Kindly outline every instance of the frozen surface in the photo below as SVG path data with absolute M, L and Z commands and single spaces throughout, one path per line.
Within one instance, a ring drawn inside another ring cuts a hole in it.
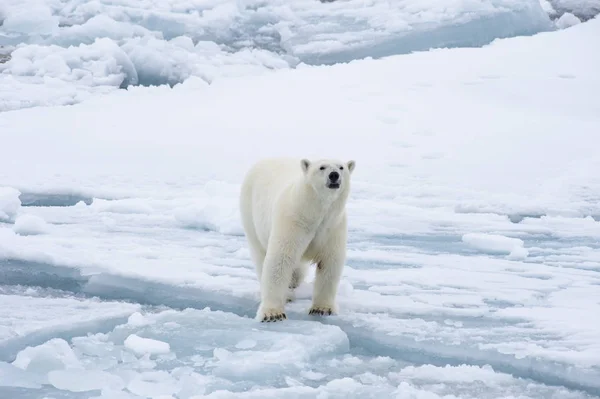
M 0 106 L 0 111 L 47 105 L 69 105 L 131 85 L 174 85 L 195 76 L 208 83 L 219 77 L 254 75 L 304 64 L 330 64 L 368 57 L 380 57 L 432 48 L 483 45 L 497 38 L 527 35 L 555 28 L 537 0 L 487 0 L 427 1 L 348 0 L 327 3 L 316 0 L 256 0 L 238 1 L 222 0 L 200 1 L 172 0 L 167 1 L 105 0 L 90 2 L 86 0 L 4 0 L 0 10 L 0 50 Z
M 472 247 L 481 251 L 486 252 L 504 254 L 513 259 L 524 258 L 528 256 L 528 250 L 524 248 L 524 243 L 522 239 L 507 237 L 501 235 L 497 235 L 480 233 L 469 233 L 462 236 L 462 241 Z
M 548 0 L 557 13 L 569 13 L 573 14 L 579 18 L 585 20 L 587 20 L 594 17 L 600 13 L 600 2 L 597 0 Z
M 556 26 L 561 29 L 569 28 L 570 27 L 578 24 L 582 21 L 576 16 L 568 12 L 566 12 L 558 18 L 555 22 Z
M 20 192 L 12 187 L 4 187 L 0 186 L 0 222 L 8 222 L 13 221 L 21 205 L 19 198 Z
M 48 232 L 49 228 L 48 224 L 42 218 L 38 216 L 27 214 L 23 214 L 16 219 L 14 224 L 13 229 L 17 234 L 24 235 L 43 234 Z
M 600 391 L 600 315 L 600 187 L 599 124 L 600 19 L 594 19 L 564 30 L 498 41 L 484 48 L 440 50 L 332 66 L 303 66 L 293 70 L 215 80 L 210 86 L 193 77 L 180 86 L 124 89 L 69 107 L 38 107 L 0 114 L 0 143 L 11 149 L 0 156 L 0 184 L 12 215 L 0 223 L 0 320 L 7 320 L 0 352 L 0 397 L 111 398 L 318 398 L 598 398 Z M 258 285 L 236 211 L 239 185 L 249 164 L 267 155 L 323 156 L 357 160 L 349 205 L 349 250 L 339 293 L 340 315 L 324 318 L 308 317 L 313 271 L 299 290 L 285 322 L 262 324 L 252 320 L 258 304 Z M 42 218 L 49 228 L 44 234 L 22 235 L 15 232 L 15 221 L 27 214 Z
M 156 340 L 140 337 L 134 334 L 132 334 L 124 340 L 124 344 L 127 349 L 129 349 L 139 355 L 152 354 L 162 354 L 170 352 L 170 347 L 168 343 Z
M 55 292 L 49 292 L 40 288 L 18 285 L 12 287 L 0 286 L 0 358 L 4 359 L 13 355 L 18 348 L 25 347 L 34 343 L 40 343 L 52 337 L 61 336 L 69 336 L 69 333 L 80 334 L 92 326 L 100 328 L 108 328 L 112 322 L 126 320 L 128 315 L 138 309 L 139 305 L 114 302 L 75 298 L 71 296 L 59 295 Z M 0 274 L 0 280 L 4 283 L 13 280 L 14 276 L 4 262 Z M 25 352 L 19 362 L 25 369 L 30 360 Z M 29 270 L 32 276 L 38 271 Z
M 144 325 L 123 323 L 108 332 L 73 338 L 70 346 L 63 340 L 55 340 L 21 351 L 13 362 L 0 363 L 0 369 L 22 377 L 11 384 L 23 386 L 20 392 L 24 396 L 40 389 L 43 384 L 61 392 L 88 392 L 87 397 L 155 398 L 160 396 L 178 398 L 251 398 L 282 397 L 286 398 L 343 397 L 369 398 L 396 397 L 436 398 L 445 396 L 480 399 L 516 396 L 523 398 L 577 398 L 586 396 L 558 387 L 550 387 L 502 373 L 489 366 L 451 365 L 441 366 L 427 365 L 415 366 L 389 356 L 368 356 L 354 350 L 347 334 L 338 326 L 298 320 L 278 325 L 258 325 L 251 319 L 207 309 L 171 310 L 140 315 L 148 322 Z M 134 333 L 174 343 L 172 353 L 140 354 L 130 350 L 127 341 Z M 17 374 L 24 369 L 29 373 Z M 31 361 L 37 362 L 33 370 Z

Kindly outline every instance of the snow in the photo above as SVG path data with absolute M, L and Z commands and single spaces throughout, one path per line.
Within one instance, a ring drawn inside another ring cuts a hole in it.
M 122 390 L 124 388 L 122 380 L 119 376 L 114 375 L 104 371 L 58 370 L 53 370 L 48 373 L 48 380 L 51 385 L 60 390 L 74 392 L 82 392 L 106 389 Z
M 148 354 L 161 354 L 170 352 L 170 347 L 168 343 L 156 340 L 140 337 L 134 334 L 132 334 L 126 338 L 124 342 L 124 346 L 139 355 Z
M 590 19 L 594 17 L 600 13 L 600 3 L 596 0 L 549 0 L 555 10 L 560 13 L 570 13 L 575 15 L 580 19 L 586 20 Z
M 12 187 L 4 187 L 0 186 L 0 222 L 6 222 L 13 221 L 15 217 L 18 212 L 21 205 L 19 198 L 20 192 Z
M 493 253 L 506 253 L 511 259 L 523 258 L 527 257 L 528 253 L 527 249 L 524 248 L 524 241 L 517 238 L 506 237 L 501 235 L 497 235 L 480 233 L 467 233 L 462 236 L 462 241 L 471 246 L 479 250 L 486 251 Z
M 0 397 L 97 398 L 388 398 L 592 398 L 600 396 L 600 333 L 598 291 L 600 284 L 600 181 L 598 80 L 600 19 L 595 18 L 562 30 L 500 40 L 479 48 L 440 49 L 326 66 L 301 64 L 264 73 L 245 71 L 207 80 L 192 73 L 182 84 L 109 90 L 68 107 L 37 106 L 0 113 L 0 311 Z M 287 307 L 287 321 L 261 324 L 253 320 L 259 301 L 258 284 L 240 223 L 237 201 L 242 177 L 254 160 L 273 155 L 356 159 L 350 203 L 348 256 L 338 295 L 340 314 L 329 317 L 308 316 L 315 268 Z M 254 18 L 267 18 L 270 2 L 229 4 L 212 1 L 176 3 L 148 2 L 130 9 L 117 2 L 38 2 L 75 27 L 100 14 L 111 18 L 138 43 L 165 40 L 186 52 L 202 43 L 180 37 L 200 18 L 193 7 L 209 7 L 202 15 L 209 27 L 229 25 L 242 5 L 255 5 Z M 30 86 L 51 87 L 34 81 L 58 76 L 67 60 L 79 63 L 78 49 L 99 46 L 92 64 L 111 72 L 121 51 L 135 64 L 163 70 L 167 79 L 186 75 L 184 62 L 130 56 L 141 48 L 112 38 L 97 38 L 69 47 L 41 36 L 11 53 L 19 60 L 40 61 L 47 72 L 30 75 Z M 163 37 L 129 26 L 131 22 L 151 32 L 170 18 L 175 5 L 180 15 Z M 341 1 L 323 5 L 335 15 L 358 3 Z M 80 93 L 77 80 L 64 80 L 55 92 Z M 207 39 L 201 45 L 208 60 L 216 44 Z M 33 225 L 43 234 L 23 234 L 23 226 Z M 221 48 L 226 57 L 252 53 Z M 84 80 L 108 75 L 81 72 Z
M 43 344 L 35 347 L 28 347 L 17 354 L 16 359 L 11 363 L 15 366 L 21 369 L 38 373 L 47 373 L 55 369 L 76 368 L 80 368 L 81 364 L 73 351 L 67 342 L 62 339 L 52 339 Z
M 42 234 L 49 231 L 49 226 L 43 219 L 38 216 L 26 214 L 24 214 L 17 217 L 14 224 L 13 229 L 17 234 L 24 235 Z
M 4 3 L 3 11 L 0 15 L 2 16 L 2 27 L 4 31 L 32 35 L 50 35 L 58 33 L 59 17 L 53 14 L 51 9 L 43 2 L 35 1 L 17 2 L 13 0 L 9 0 L 8 4 Z
M 531 34 L 556 29 L 538 0 L 466 0 L 425 2 L 414 0 L 398 2 L 350 0 L 327 3 L 311 0 L 277 0 L 232 2 L 228 0 L 194 1 L 157 1 L 105 0 L 93 1 L 11 0 L 4 3 L 0 18 L 0 44 L 7 46 L 10 58 L 0 61 L 0 112 L 44 105 L 54 106 L 75 104 L 95 96 L 133 85 L 175 85 L 194 77 L 209 83 L 224 77 L 263 74 L 299 66 L 348 62 L 358 58 L 377 58 L 433 48 L 484 45 L 497 38 Z
M 13 288 L 0 285 L 0 348 L 0 357 L 8 356 L 20 347 L 26 347 L 37 343 L 41 343 L 54 336 L 65 334 L 69 331 L 76 333 L 102 323 L 108 325 L 115 321 L 120 321 L 139 308 L 138 305 L 107 301 L 89 300 L 62 295 L 58 296 L 51 290 L 35 287 L 24 288 L 24 284 L 16 284 Z M 29 277 L 23 276 L 9 262 L 3 261 L 0 275 L 3 285 L 14 279 L 25 278 L 21 282 L 26 282 Z M 51 284 L 52 276 L 37 270 L 38 278 L 45 279 L 46 284 Z M 25 368 L 30 361 L 24 359 L 19 363 Z
M 548 0 L 540 0 L 540 4 L 543 10 L 551 17 L 555 17 L 556 15 L 556 11 L 553 6 L 551 2 Z
M 566 12 L 561 17 L 556 20 L 556 24 L 559 29 L 564 29 L 578 24 L 581 23 L 581 20 L 573 14 Z
M 170 310 L 141 314 L 154 322 L 143 326 L 135 326 L 128 323 L 118 325 L 110 331 L 74 338 L 71 347 L 63 340 L 51 341 L 41 346 L 24 350 L 17 355 L 17 359 L 34 356 L 38 363 L 37 382 L 47 378 L 49 384 L 62 392 L 97 392 L 106 397 L 151 397 L 170 396 L 175 398 L 226 397 L 342 397 L 400 397 L 411 392 L 420 397 L 443 397 L 447 395 L 488 398 L 511 394 L 534 398 L 552 395 L 559 398 L 578 397 L 576 393 L 517 378 L 488 366 L 458 365 L 435 366 L 431 365 L 414 366 L 387 356 L 371 357 L 352 352 L 347 335 L 337 326 L 300 320 L 278 325 L 258 325 L 251 319 L 206 308 L 202 309 Z M 134 356 L 126 350 L 127 344 L 122 338 L 133 332 L 173 342 L 173 352 L 156 354 L 155 358 Z M 238 347 L 240 336 L 255 343 L 252 347 Z M 21 362 L 16 360 L 12 364 L 4 363 L 2 367 L 22 368 Z

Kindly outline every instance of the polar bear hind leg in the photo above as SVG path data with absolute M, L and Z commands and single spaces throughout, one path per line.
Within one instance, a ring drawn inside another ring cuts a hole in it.
M 252 260 L 255 265 L 255 269 L 257 276 L 258 281 L 260 282 L 262 275 L 262 271 L 266 253 L 258 241 L 253 242 L 254 240 L 248 238 L 249 245 L 249 249 Z
M 266 251 L 259 239 L 256 230 L 253 220 L 252 203 L 246 200 L 251 197 L 252 186 L 245 181 L 242 187 L 242 192 L 240 202 L 241 215 L 242 223 L 247 241 L 251 258 L 254 264 L 258 280 L 260 282 L 262 274 L 262 270 L 266 254 Z
M 309 314 L 316 315 L 330 315 L 335 314 L 339 311 L 336 302 L 336 297 L 344 266 L 346 254 L 346 242 L 345 217 L 344 220 L 344 228 L 328 238 L 326 247 L 328 249 L 322 254 L 317 266 L 313 290 L 312 306 L 309 310 Z
M 295 290 L 305 279 L 309 266 L 309 262 L 300 262 L 298 266 L 294 269 L 289 287 L 288 297 L 287 298 L 287 302 L 291 302 L 295 300 Z

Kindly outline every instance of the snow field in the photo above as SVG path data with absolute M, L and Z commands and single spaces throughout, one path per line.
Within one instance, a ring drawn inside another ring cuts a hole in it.
M 579 19 L 587 20 L 594 17 L 600 13 L 600 4 L 594 0 L 548 0 L 555 13 L 559 14 L 570 14 L 575 16 Z
M 358 0 L 323 3 L 311 0 L 279 0 L 234 2 L 226 1 L 124 1 L 102 0 L 91 3 L 80 0 L 57 2 L 45 0 L 9 1 L 4 4 L 0 17 L 0 42 L 10 54 L 10 58 L 0 63 L 0 112 L 35 106 L 72 105 L 96 95 L 133 85 L 174 85 L 195 76 L 209 83 L 219 77 L 252 75 L 309 64 L 329 64 L 367 57 L 380 57 L 439 47 L 480 46 L 500 37 L 531 34 L 556 29 L 537 0 L 485 0 L 476 2 L 461 0 L 449 5 L 442 1 L 422 3 L 418 1 L 391 2 L 378 0 L 365 4 Z
M 20 192 L 10 187 L 0 187 L 0 222 L 9 222 L 13 220 L 18 210 L 21 205 L 19 198 Z
M 595 19 L 560 32 L 497 41 L 485 48 L 442 50 L 325 67 L 305 66 L 258 76 L 236 76 L 206 84 L 195 78 L 175 87 L 135 88 L 89 99 L 72 107 L 25 109 L 0 115 L 0 142 L 10 149 L 0 156 L 1 209 L 7 216 L 0 224 L 0 306 L 13 318 L 0 344 L 0 395 L 124 398 L 148 397 L 199 398 L 262 397 L 541 398 L 591 398 L 600 396 L 600 325 L 592 315 L 600 313 L 597 294 L 600 283 L 600 190 L 597 128 L 600 116 L 594 94 L 598 89 L 600 20 Z M 237 203 L 240 180 L 251 162 L 268 155 L 325 156 L 357 160 L 349 209 L 350 229 L 348 258 L 339 292 L 340 314 L 329 318 L 308 317 L 313 272 L 301 287 L 284 323 L 260 324 L 251 319 L 258 305 L 258 285 L 239 222 Z M 22 235 L 15 231 L 16 222 L 27 214 L 48 224 L 45 234 Z M 37 303 L 53 308 L 37 315 Z
M 170 347 L 168 343 L 156 340 L 145 338 L 140 337 L 134 334 L 132 334 L 126 338 L 124 342 L 125 347 L 129 349 L 139 355 L 150 354 L 162 354 L 170 352 Z
M 527 257 L 528 251 L 523 247 L 524 243 L 523 240 L 516 238 L 511 238 L 499 235 L 494 235 L 477 233 L 463 234 L 462 241 L 477 249 L 484 251 L 489 251 L 493 253 L 507 253 L 510 258 L 515 259 Z
M 101 302 L 97 300 L 85 300 L 81 298 L 75 298 L 70 295 L 58 295 L 54 292 L 33 287 L 19 286 L 9 287 L 2 285 L 0 289 L 0 355 L 3 361 L 16 355 L 15 349 L 21 347 L 26 348 L 29 344 L 47 340 L 67 332 L 78 334 L 83 333 L 86 329 L 98 327 L 102 325 L 107 326 L 114 322 L 121 322 L 140 307 L 136 305 L 113 302 Z M 1 277 L 3 284 L 10 280 L 10 271 L 3 265 Z M 25 366 L 31 362 L 25 358 L 17 356 L 18 362 Z M 20 356 L 28 356 L 26 349 Z
M 413 366 L 387 356 L 367 357 L 352 350 L 347 336 L 339 327 L 306 321 L 292 321 L 275 325 L 256 324 L 253 320 L 207 309 L 170 310 L 153 313 L 133 313 L 136 321 L 118 325 L 112 331 L 73 338 L 71 345 L 61 339 L 54 339 L 40 345 L 27 348 L 20 352 L 12 363 L 0 363 L 6 375 L 19 376 L 8 383 L 24 388 L 23 393 L 48 383 L 47 392 L 96 392 L 94 398 L 118 398 L 163 397 L 192 398 L 274 397 L 295 398 L 324 397 L 340 398 L 346 396 L 374 398 L 381 397 L 445 397 L 449 394 L 458 397 L 492 398 L 501 395 L 519 395 L 532 398 L 550 396 L 558 398 L 580 397 L 562 388 L 552 388 L 497 372 L 489 366 L 450 365 L 441 367 L 431 365 Z M 130 336 L 148 336 L 139 339 L 153 342 L 172 341 L 172 351 L 156 353 L 139 353 L 128 345 Z M 243 334 L 234 331 L 244 328 Z
M 48 232 L 49 228 L 48 224 L 40 217 L 26 214 L 18 217 L 15 221 L 13 228 L 16 233 L 22 235 L 43 234 Z

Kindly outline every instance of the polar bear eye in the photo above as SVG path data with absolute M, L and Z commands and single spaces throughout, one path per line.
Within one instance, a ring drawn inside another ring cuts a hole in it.
M 343 166 L 340 166 L 339 169 L 342 170 L 344 169 Z
M 321 170 L 325 170 L 325 166 L 321 166 L 320 169 Z

